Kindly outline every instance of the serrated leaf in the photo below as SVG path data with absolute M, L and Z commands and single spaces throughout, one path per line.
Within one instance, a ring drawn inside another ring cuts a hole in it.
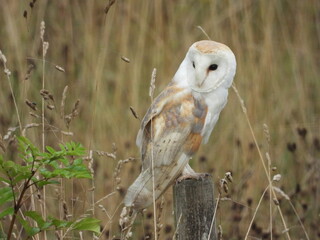
M 42 169 L 39 169 L 40 174 L 44 177 L 47 178 L 51 178 L 56 176 L 51 172 L 44 168 L 40 168 Z
M 61 182 L 54 180 L 44 180 L 46 181 L 41 181 L 36 184 L 38 185 L 36 186 L 41 187 L 45 185 L 52 184 L 58 184 Z
M 0 188 L 0 206 L 5 203 L 8 202 L 13 201 L 14 198 L 13 197 L 12 189 L 9 187 L 2 187 L 4 188 Z
M 37 223 L 40 228 L 42 228 L 42 227 L 45 222 L 41 215 L 35 211 L 27 211 L 23 214 L 28 217 L 29 217 L 35 221 L 36 223 L 37 221 Z
M 64 157 L 60 157 L 59 160 L 61 162 L 66 166 L 70 165 L 69 164 L 69 160 Z
M 34 146 L 29 139 L 28 139 L 24 137 L 21 136 L 17 137 L 19 145 L 19 150 L 21 153 L 25 153 L 28 154 L 32 152 L 34 155 L 38 155 L 39 151 L 39 149 Z
M 51 166 L 55 168 L 59 168 L 59 165 L 57 161 L 52 161 L 48 164 Z
M 0 181 L 7 183 L 10 183 L 10 180 L 6 179 L 7 178 L 0 177 Z
M 41 229 L 37 227 L 34 227 L 30 226 L 29 222 L 25 220 L 20 217 L 18 217 L 18 219 L 21 224 L 26 232 L 28 236 L 33 236 L 41 231 Z
M 37 224 L 40 230 L 43 231 L 41 230 L 46 230 L 52 226 L 54 225 L 51 220 L 47 221 L 45 221 L 39 213 L 34 211 L 27 211 L 26 213 L 25 211 L 25 216 L 29 217 L 34 220 Z
M 55 149 L 51 148 L 53 147 L 47 146 L 46 145 L 46 149 L 49 153 L 54 154 L 56 152 Z
M 6 209 L 1 212 L 0 213 L 0 218 L 2 218 L 8 215 L 12 215 L 14 212 L 14 208 L 12 207 L 10 207 Z
M 53 225 L 58 229 L 70 227 L 68 226 L 71 226 L 72 222 L 63 220 L 60 220 L 52 218 L 51 220 Z
M 83 159 L 79 158 L 77 159 L 75 159 L 73 163 L 73 165 L 82 165 L 83 163 Z
M 14 178 L 12 182 L 13 185 L 15 185 L 21 181 L 29 178 L 31 174 L 31 172 L 25 172 L 21 173 L 20 174 L 18 173 Z
M 4 161 L 2 165 L 3 169 L 7 171 L 8 172 L 12 173 L 14 176 L 17 171 L 17 164 L 12 161 L 8 160 L 9 161 Z
M 97 233 L 100 233 L 100 223 L 101 221 L 97 219 L 91 218 L 84 218 L 74 224 L 72 227 L 73 230 L 80 230 L 89 231 Z

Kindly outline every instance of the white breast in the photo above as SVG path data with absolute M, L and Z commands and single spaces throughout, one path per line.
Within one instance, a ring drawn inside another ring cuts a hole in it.
M 209 139 L 211 133 L 215 125 L 219 118 L 220 113 L 226 104 L 227 102 L 228 93 L 228 89 L 223 87 L 221 87 L 210 93 L 201 94 L 205 99 L 205 103 L 207 104 L 208 108 L 208 112 L 205 121 L 204 127 L 202 131 L 203 140 L 202 141 L 203 143 L 207 143 Z

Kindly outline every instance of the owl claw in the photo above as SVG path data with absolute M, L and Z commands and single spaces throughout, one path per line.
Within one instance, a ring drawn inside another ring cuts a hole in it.
M 202 180 L 210 175 L 207 173 L 189 173 L 187 174 L 182 175 L 178 178 L 177 178 L 176 182 L 179 183 L 183 181 L 183 180 L 190 179 Z

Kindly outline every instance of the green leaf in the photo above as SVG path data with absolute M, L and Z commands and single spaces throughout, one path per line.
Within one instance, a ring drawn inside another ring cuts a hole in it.
M 53 173 L 49 171 L 45 168 L 40 168 L 42 169 L 39 169 L 40 174 L 45 178 L 48 178 L 46 179 L 55 177 L 57 176 L 53 174 Z
M 10 207 L 6 209 L 1 212 L 0 213 L 0 218 L 2 218 L 8 215 L 12 215 L 14 212 L 14 208 L 12 207 Z
M 14 178 L 12 182 L 13 185 L 15 185 L 21 181 L 27 179 L 31 176 L 31 172 L 23 172 L 21 173 L 17 173 L 17 174 Z
M 44 181 L 37 182 L 36 186 L 37 185 L 39 187 L 41 187 L 45 185 L 52 184 L 58 184 L 61 182 L 54 180 L 42 180 Z
M 66 166 L 70 165 L 69 164 L 68 158 L 67 160 L 65 157 L 60 157 L 59 160 L 61 162 Z
M 2 177 L 0 177 L 0 181 L 2 181 L 9 184 L 10 182 L 11 181 Z
M 45 221 L 39 213 L 35 211 L 26 211 L 25 214 L 25 216 L 27 216 L 34 220 L 38 225 L 40 229 L 40 230 L 44 230 L 49 228 L 49 227 L 53 225 L 52 221 Z
M 2 187 L 4 188 L 0 188 L 0 206 L 5 203 L 8 202 L 13 201 L 13 195 L 11 187 Z
M 70 226 L 71 226 L 72 222 L 68 221 L 55 219 L 56 218 L 51 218 L 52 223 L 57 229 L 66 228 Z
M 4 161 L 2 165 L 2 167 L 7 173 L 8 174 L 11 176 L 15 176 L 17 172 L 18 168 L 18 165 L 12 161 L 8 160 L 9 161 Z
M 37 227 L 34 227 L 30 226 L 29 222 L 25 220 L 20 217 L 18 217 L 19 221 L 25 230 L 28 235 L 29 236 L 33 236 L 41 231 L 41 229 Z
M 96 233 L 100 233 L 100 223 L 101 221 L 97 219 L 93 218 L 84 218 L 74 224 L 72 227 L 73 230 L 82 230 L 91 231 Z
M 41 228 L 41 227 L 44 223 L 45 222 L 41 215 L 35 211 L 27 211 L 23 214 L 26 216 L 31 218 L 35 221 L 36 221 L 40 228 Z
M 49 146 L 46 146 L 46 150 L 50 153 L 53 154 L 57 151 L 56 150 Z

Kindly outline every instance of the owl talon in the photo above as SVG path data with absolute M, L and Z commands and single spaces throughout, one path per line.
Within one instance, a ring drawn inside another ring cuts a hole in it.
M 177 178 L 176 182 L 179 183 L 183 181 L 183 180 L 190 179 L 202 180 L 206 177 L 210 175 L 207 173 L 187 173 L 189 174 L 185 174 L 181 176 L 178 178 Z

